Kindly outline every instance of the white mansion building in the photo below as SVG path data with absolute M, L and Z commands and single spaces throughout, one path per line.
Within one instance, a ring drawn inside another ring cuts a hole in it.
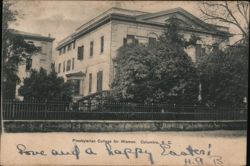
M 189 56 L 195 61 L 197 56 L 201 53 L 201 50 L 209 51 L 214 43 L 221 43 L 220 46 L 227 43 L 230 36 L 227 26 L 225 27 L 208 24 L 181 8 L 177 8 L 169 10 L 152 13 L 116 8 L 112 8 L 89 21 L 78 28 L 73 33 L 63 40 L 59 42 L 57 48 L 58 53 L 54 56 L 55 68 L 59 76 L 63 76 L 66 80 L 75 82 L 75 88 L 74 95 L 79 97 L 88 95 L 97 92 L 110 89 L 110 85 L 114 76 L 114 69 L 115 65 L 113 60 L 117 53 L 118 48 L 122 46 L 123 44 L 132 42 L 136 40 L 140 43 L 147 43 L 156 40 L 159 35 L 163 32 L 164 26 L 169 19 L 174 17 L 181 27 L 181 32 L 187 40 L 190 38 L 192 34 L 202 39 L 196 44 L 198 45 L 187 48 L 186 50 Z
M 22 63 L 18 65 L 18 70 L 17 74 L 20 79 L 20 83 L 16 85 L 15 93 L 15 97 L 22 100 L 24 98 L 23 97 L 19 95 L 19 89 L 23 84 L 24 79 L 30 76 L 31 69 L 36 70 L 40 70 L 40 68 L 46 69 L 47 73 L 51 72 L 52 52 L 52 45 L 54 40 L 55 39 L 49 36 L 43 36 L 39 34 L 35 34 L 16 30 L 13 30 L 12 33 L 17 36 L 22 36 L 26 42 L 34 44 L 36 47 L 40 48 L 41 51 L 32 56 L 28 59 L 26 59 L 26 63 Z

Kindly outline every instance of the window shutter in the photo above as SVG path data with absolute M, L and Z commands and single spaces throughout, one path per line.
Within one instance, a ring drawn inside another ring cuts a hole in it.
M 80 46 L 79 48 L 78 46 L 78 54 L 77 59 L 79 60 L 83 60 L 84 52 L 84 46 Z
M 67 63 L 66 71 L 69 71 L 71 66 L 71 60 L 68 60 Z
M 90 73 L 89 76 L 89 94 L 92 90 L 92 73 Z
M 59 63 L 58 68 L 58 73 L 62 72 L 61 71 L 61 63 Z
M 98 92 L 102 91 L 102 87 L 103 77 L 103 71 L 99 71 L 97 74 L 97 92 Z
M 72 70 L 74 70 L 74 62 L 75 58 L 72 58 Z
M 93 51 L 94 47 L 93 49 L 94 45 L 94 42 L 92 40 L 90 43 L 90 57 L 94 56 L 93 55 Z
M 65 60 L 63 63 L 63 72 L 65 72 Z
M 100 52 L 103 53 L 104 49 L 104 36 L 102 36 L 101 39 L 101 48 Z
M 81 59 L 80 58 L 81 47 L 78 47 L 78 50 L 77 55 L 78 53 L 77 59 Z

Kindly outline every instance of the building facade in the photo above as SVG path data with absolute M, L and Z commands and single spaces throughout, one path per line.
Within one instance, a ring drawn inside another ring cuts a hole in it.
M 40 48 L 41 51 L 40 51 L 34 55 L 31 55 L 29 59 L 26 59 L 26 62 L 18 65 L 18 72 L 17 74 L 20 79 L 20 83 L 16 86 L 16 95 L 15 93 L 16 98 L 22 100 L 23 97 L 19 95 L 19 89 L 23 84 L 24 79 L 30 76 L 31 69 L 36 70 L 40 70 L 40 68 L 46 69 L 47 73 L 51 72 L 52 56 L 52 49 L 54 38 L 51 38 L 50 35 L 46 36 L 41 36 L 43 35 L 29 33 L 15 30 L 12 33 L 16 35 L 22 36 L 26 42 L 34 44 L 36 47 Z
M 135 41 L 146 44 L 155 41 L 161 35 L 165 27 L 165 25 L 172 17 L 177 21 L 181 28 L 180 34 L 181 32 L 187 40 L 193 35 L 193 34 L 201 39 L 196 46 L 189 47 L 185 50 L 194 62 L 202 51 L 210 51 L 216 43 L 221 47 L 227 43 L 230 36 L 227 26 L 225 27 L 208 24 L 181 8 L 177 8 L 169 10 L 153 13 L 116 8 L 111 8 L 111 9 L 94 18 L 90 21 L 77 28 L 72 34 L 60 42 L 56 48 L 58 53 L 54 57 L 56 70 L 59 76 L 63 76 L 66 80 L 74 82 L 74 96 L 79 97 L 86 96 L 97 92 L 110 89 L 110 86 L 114 77 L 115 68 L 114 59 L 116 57 L 117 51 L 123 44 L 130 43 Z

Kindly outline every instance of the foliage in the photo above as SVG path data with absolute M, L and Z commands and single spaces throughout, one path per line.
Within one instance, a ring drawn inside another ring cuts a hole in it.
M 144 45 L 132 44 L 123 46 L 118 50 L 118 54 L 115 60 L 117 64 L 116 75 L 112 87 L 112 93 L 115 98 L 120 100 L 149 103 L 154 102 L 162 102 L 181 103 L 185 102 L 192 103 L 196 102 L 198 95 L 198 79 L 196 69 L 191 59 L 184 50 L 186 46 L 193 43 L 193 41 L 188 41 L 184 40 L 183 36 L 178 33 L 178 26 L 171 21 L 163 35 L 159 37 L 159 41 L 152 47 L 149 45 Z
M 199 69 L 201 74 L 202 90 L 202 100 L 204 103 L 216 105 L 222 104 L 237 105 L 241 104 L 244 97 L 247 97 L 248 83 L 248 60 L 249 48 L 241 44 L 237 44 L 239 45 L 232 46 L 228 48 L 224 51 L 219 50 L 215 50 L 209 55 L 202 58 L 199 65 Z
M 24 81 L 24 85 L 20 87 L 19 91 L 20 95 L 24 96 L 24 99 L 33 99 L 41 101 L 47 100 L 47 101 L 60 99 L 68 101 L 71 100 L 72 91 L 72 87 L 70 83 L 68 82 L 64 83 L 64 79 L 61 77 L 57 77 L 57 73 L 54 71 L 50 72 L 52 73 L 47 74 L 45 70 L 41 68 L 39 72 L 35 70 L 31 70 L 31 75 L 29 78 L 25 78 Z
M 33 44 L 31 43 L 27 43 L 22 36 L 18 35 L 15 34 L 13 30 L 9 29 L 9 24 L 12 22 L 16 21 L 16 18 L 18 14 L 17 11 L 12 11 L 11 8 L 12 4 L 13 6 L 13 2 L 5 1 L 3 3 L 3 12 L 2 33 L 3 36 L 2 41 L 2 84 L 3 88 L 2 89 L 3 97 L 6 98 L 14 98 L 15 96 L 15 90 L 16 82 L 17 84 L 20 80 L 17 74 L 18 69 L 18 65 L 21 63 L 25 63 L 25 60 L 36 53 L 40 51 L 40 49 Z

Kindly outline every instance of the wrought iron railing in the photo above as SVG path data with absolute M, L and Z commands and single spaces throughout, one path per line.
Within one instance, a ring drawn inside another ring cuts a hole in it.
M 128 103 L 123 103 L 107 101 L 98 101 L 90 103 L 71 103 L 59 101 L 50 101 L 46 102 L 32 101 L 3 101 L 2 105 L 3 119 L 6 120 L 247 120 L 247 108 L 245 107 L 222 106 L 210 107 L 202 105 L 188 105 L 150 104 Z

